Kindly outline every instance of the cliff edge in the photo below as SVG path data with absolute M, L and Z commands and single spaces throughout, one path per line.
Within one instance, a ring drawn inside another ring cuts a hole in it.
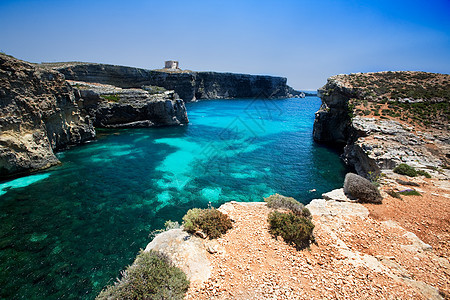
M 66 81 L 61 73 L 51 70 L 46 70 L 0 53 L 0 178 L 15 174 L 20 174 L 49 167 L 59 162 L 53 151 L 84 142 L 95 137 L 95 132 L 90 118 L 82 113 L 72 89 Z
M 169 91 L 156 86 L 147 86 L 143 88 L 128 89 L 115 86 L 95 83 L 68 81 L 63 74 L 50 68 L 25 62 L 4 54 L 0 55 L 0 179 L 20 175 L 47 168 L 59 163 L 54 151 L 61 150 L 73 145 L 78 145 L 95 137 L 94 127 L 111 128 L 127 128 L 183 125 L 189 123 L 184 103 L 174 91 Z
M 172 72 L 161 70 L 150 70 L 139 68 L 104 64 L 70 62 L 66 63 L 46 63 L 41 66 L 59 71 L 65 75 L 66 79 L 78 81 L 92 82 L 112 85 L 123 88 L 139 88 L 150 85 L 162 87 L 168 90 L 173 90 L 186 102 L 202 99 L 245 98 L 279 98 L 288 97 L 290 89 L 287 85 L 287 79 L 283 77 L 279 77 L 263 75 L 257 75 L 211 72 L 198 72 L 192 71 Z
M 347 164 L 355 168 L 358 174 L 365 176 L 380 174 L 382 170 L 390 170 L 403 162 L 418 168 L 430 170 L 434 172 L 439 169 L 445 169 L 449 167 L 450 149 L 449 117 L 450 113 L 450 75 L 419 72 L 406 72 L 397 72 L 364 73 L 345 75 L 337 75 L 329 78 L 327 84 L 318 91 L 322 101 L 322 105 L 315 118 L 313 137 L 318 142 L 345 145 L 343 157 Z

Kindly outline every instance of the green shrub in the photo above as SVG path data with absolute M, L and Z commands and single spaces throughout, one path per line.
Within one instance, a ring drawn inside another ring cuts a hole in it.
M 268 208 L 291 210 L 294 214 L 308 218 L 311 218 L 311 214 L 309 210 L 302 204 L 293 198 L 291 197 L 286 197 L 278 194 L 274 194 L 264 199 L 267 204 Z
M 421 186 L 419 184 L 414 182 L 401 180 L 402 179 L 397 179 L 396 182 L 403 185 L 415 186 L 419 187 L 417 186 Z
M 347 107 L 348 113 L 349 120 L 350 119 L 354 119 L 352 118 L 356 115 L 354 115 L 355 104 L 348 104 L 348 109 Z
M 396 167 L 393 170 L 393 172 L 411 177 L 416 177 L 417 175 L 417 171 L 412 167 L 406 164 L 402 163 L 403 164 L 400 164 Z
M 100 97 L 106 100 L 114 102 L 118 102 L 120 100 L 120 96 L 116 94 L 112 95 L 101 95 Z
M 313 239 L 313 232 L 314 226 L 310 219 L 297 215 L 291 212 L 289 213 L 283 213 L 276 211 L 270 213 L 268 219 L 269 227 L 269 231 L 272 235 L 276 236 L 280 236 L 288 243 L 294 244 L 298 250 L 299 249 L 307 247 Z
M 421 195 L 418 191 L 411 189 L 407 189 L 409 190 L 399 191 L 398 194 L 409 196 L 411 195 L 416 196 L 421 196 Z
M 404 175 L 411 177 L 415 177 L 419 175 L 424 176 L 427 178 L 431 178 L 431 175 L 427 172 L 423 170 L 417 170 L 413 167 L 410 166 L 406 164 L 400 164 L 393 170 L 394 172 L 399 174 Z
M 167 256 L 155 251 L 151 251 L 145 252 L 141 251 L 134 263 L 125 270 L 122 274 L 122 278 L 113 285 L 107 287 L 95 298 L 100 300 L 107 299 L 183 299 L 186 292 L 189 287 L 189 282 L 185 274 L 178 268 L 174 266 Z
M 399 193 L 393 190 L 388 190 L 387 193 L 388 194 L 393 197 L 396 198 L 401 199 L 401 197 Z
M 358 199 L 359 202 L 363 202 L 374 203 L 380 204 L 382 201 L 382 197 L 377 187 L 368 180 L 356 174 L 349 173 L 345 175 L 344 184 L 344 193 L 349 195 L 354 198 Z
M 183 218 L 183 226 L 186 231 L 190 233 L 194 233 L 197 231 L 201 231 L 205 233 L 211 239 L 220 237 L 223 234 L 228 230 L 232 228 L 232 223 L 229 217 L 216 209 L 213 208 L 203 209 L 194 208 L 189 210 Z
M 423 170 L 416 170 L 417 174 L 423 176 L 425 176 L 427 178 L 431 178 L 431 175 L 427 172 Z

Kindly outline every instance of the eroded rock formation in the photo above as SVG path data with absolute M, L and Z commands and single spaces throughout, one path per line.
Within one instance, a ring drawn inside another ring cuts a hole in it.
M 188 120 L 184 103 L 174 92 L 155 87 L 156 91 L 140 89 L 124 89 L 119 87 L 81 82 L 71 82 L 73 89 L 62 73 L 49 68 L 28 63 L 0 53 L 0 178 L 19 175 L 47 168 L 60 162 L 53 152 L 82 143 L 95 137 L 94 126 L 107 128 L 132 127 L 169 126 L 187 124 Z M 132 81 L 137 77 L 129 74 Z
M 92 117 L 95 128 L 133 128 L 142 127 L 165 126 L 183 125 L 188 123 L 188 119 L 184 102 L 172 91 L 163 91 L 156 93 L 152 93 L 142 89 L 124 89 L 109 85 L 69 81 L 74 88 L 76 96 L 82 100 L 82 108 Z
M 406 163 L 419 168 L 429 168 L 434 169 L 448 166 L 450 154 L 450 137 L 448 124 L 450 100 L 450 75 L 419 72 L 382 72 L 374 73 L 339 75 L 329 78 L 327 84 L 318 91 L 322 101 L 322 106 L 316 114 L 313 137 L 318 142 L 345 145 L 343 158 L 346 163 L 355 168 L 358 174 L 366 177 L 377 176 L 382 170 L 391 169 L 401 163 Z
M 89 140 L 95 136 L 95 132 L 89 117 L 82 114 L 71 87 L 66 82 L 63 75 L 55 71 L 43 69 L 0 53 L 0 178 L 14 174 L 18 174 L 49 167 L 58 163 L 54 151 Z

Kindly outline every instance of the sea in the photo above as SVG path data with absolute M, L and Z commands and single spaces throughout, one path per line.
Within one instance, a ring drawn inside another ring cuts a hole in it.
M 115 282 L 120 273 L 151 240 L 156 230 L 162 229 L 167 220 L 181 222 L 183 215 L 191 208 L 217 207 L 228 201 L 256 202 L 276 193 L 292 197 L 305 204 L 331 190 L 342 186 L 347 169 L 339 157 L 339 151 L 314 143 L 312 136 L 314 116 L 321 103 L 318 97 L 308 97 L 301 99 L 245 99 L 205 100 L 186 104 L 190 123 L 185 126 L 138 129 L 97 129 L 97 138 L 91 142 L 57 154 L 62 164 L 40 173 L 0 183 L 0 299 L 94 299 L 105 286 Z

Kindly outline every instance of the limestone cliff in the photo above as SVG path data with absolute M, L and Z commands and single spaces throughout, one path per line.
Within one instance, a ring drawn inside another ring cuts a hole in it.
M 163 87 L 169 90 L 174 90 L 183 100 L 187 102 L 199 99 L 236 98 L 252 98 L 256 97 L 265 98 L 276 98 L 287 97 L 289 93 L 289 88 L 286 83 L 288 79 L 281 77 L 229 73 L 184 71 L 176 72 L 172 72 L 161 70 L 151 70 L 129 67 L 103 64 L 81 63 L 50 63 L 43 66 L 54 69 L 62 73 L 70 80 L 99 83 L 112 85 L 123 88 L 140 88 L 146 85 L 158 86 Z
M 361 74 L 339 75 L 329 78 L 327 84 L 318 91 L 322 101 L 322 106 L 316 114 L 313 136 L 317 142 L 329 143 L 333 144 L 338 143 L 345 145 L 343 159 L 361 175 L 366 176 L 379 173 L 384 169 L 391 169 L 400 163 L 404 162 L 419 168 L 439 168 L 448 166 L 450 154 L 449 114 L 450 100 L 450 75 L 419 72 L 381 72 Z
M 45 168 L 58 163 L 54 151 L 72 145 L 81 143 L 94 137 L 95 133 L 89 117 L 82 115 L 72 89 L 65 80 L 63 75 L 56 71 L 46 70 L 0 53 L 0 178 L 8 176 Z
M 141 89 L 124 89 L 109 85 L 71 81 L 67 81 L 74 87 L 76 97 L 81 100 L 83 110 L 92 117 L 95 128 L 133 128 L 142 127 L 165 126 L 183 125 L 188 123 L 188 119 L 186 109 L 183 101 L 179 99 L 177 94 L 172 91 L 160 91 L 156 93 Z
M 95 137 L 94 126 L 107 128 L 142 127 L 183 125 L 188 123 L 187 113 L 183 102 L 176 93 L 156 87 L 148 87 L 149 90 L 139 89 L 126 89 L 110 85 L 92 84 L 84 82 L 67 82 L 63 74 L 50 68 L 21 61 L 0 53 L 0 179 L 19 175 L 46 168 L 59 163 L 54 152 L 72 145 L 77 145 Z M 126 80 L 133 81 L 137 77 L 131 73 L 121 73 L 126 86 Z

